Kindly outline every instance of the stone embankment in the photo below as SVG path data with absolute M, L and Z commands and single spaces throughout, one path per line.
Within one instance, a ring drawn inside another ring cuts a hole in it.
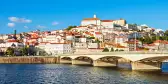
M 26 64 L 54 64 L 59 63 L 59 58 L 57 57 L 36 57 L 30 56 L 32 57 L 29 56 L 25 57 L 0 57 L 0 63 L 5 63 L 3 64 L 8 63 L 14 64 L 12 63 Z

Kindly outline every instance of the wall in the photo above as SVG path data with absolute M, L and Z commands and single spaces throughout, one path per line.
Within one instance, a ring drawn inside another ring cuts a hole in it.
M 75 48 L 87 48 L 87 43 L 75 43 Z
M 91 24 L 100 25 L 101 23 L 101 21 L 99 20 L 84 20 L 81 22 L 81 26 L 87 26 Z
M 53 63 L 54 64 L 58 62 L 59 61 L 57 57 L 0 57 L 0 63 L 26 63 L 31 64 L 36 63 L 41 64 L 46 63 L 44 64 L 49 64 Z
M 101 22 L 101 26 L 102 25 L 106 28 L 114 28 L 114 23 L 112 22 Z
M 86 42 L 86 38 L 84 36 L 83 38 L 79 38 L 79 42 L 85 43 Z
M 98 43 L 88 43 L 88 48 L 98 48 Z
M 115 20 L 114 23 L 119 25 L 124 26 L 126 25 L 126 20 L 121 19 L 119 20 Z
M 91 53 L 102 52 L 104 50 L 102 49 L 76 49 L 75 52 L 75 54 L 87 54 Z

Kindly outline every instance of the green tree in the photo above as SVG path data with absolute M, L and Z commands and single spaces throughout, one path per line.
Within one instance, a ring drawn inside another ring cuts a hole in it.
M 144 39 L 144 43 L 150 44 L 154 42 L 152 40 L 149 36 L 145 36 Z
M 141 37 L 136 39 L 138 39 L 138 40 L 142 42 L 143 45 L 145 39 L 143 38 L 145 37 Z
M 69 27 L 65 29 L 68 30 L 72 30 L 70 29 L 74 28 L 78 26 L 67 26 Z
M 168 31 L 167 29 L 164 33 L 164 36 L 168 36 Z
M 89 39 L 95 39 L 95 37 L 86 37 Z
M 156 34 L 155 36 L 151 36 L 152 43 L 153 42 L 157 40 Z
M 103 52 L 109 52 L 109 49 L 108 48 L 104 48 Z
M 168 36 L 165 36 L 165 40 L 167 40 L 168 42 Z
M 118 50 L 121 51 L 125 51 L 122 49 Z
M 164 37 L 162 36 L 159 37 L 160 40 L 164 40 Z
M 111 52 L 114 52 L 114 50 L 115 49 L 111 48 Z
M 96 38 L 95 43 L 100 43 L 99 39 L 97 39 Z
M 117 48 L 115 51 L 119 51 Z
M 8 47 L 6 51 L 6 55 L 13 56 L 14 54 L 14 49 L 10 47 Z
M 121 31 L 125 32 L 129 32 L 129 30 L 127 29 L 125 29 Z

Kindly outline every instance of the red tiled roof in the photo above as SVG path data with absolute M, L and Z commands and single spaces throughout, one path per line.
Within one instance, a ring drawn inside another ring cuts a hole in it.
M 161 43 L 163 41 L 159 40 L 157 40 L 153 43 Z
M 90 34 L 90 36 L 95 36 L 92 34 Z
M 84 36 L 80 36 L 80 38 L 86 38 Z
M 128 41 L 126 43 L 130 44 L 134 44 L 136 43 L 133 41 Z M 139 43 L 137 42 L 136 42 L 137 45 Z
M 113 22 L 113 20 L 100 20 L 103 22 Z
M 110 43 L 104 43 L 107 45 L 111 45 L 118 48 L 127 48 L 124 46 L 119 45 L 121 44 Z
M 164 44 L 168 44 L 168 41 L 164 41 Z
M 157 40 L 153 43 L 161 43 L 168 44 L 168 41 L 163 40 L 165 41 L 163 41 L 161 40 Z
M 95 32 L 95 34 L 102 34 L 99 32 Z
M 85 34 L 91 34 L 89 32 L 85 32 Z
M 10 39 L 6 42 L 18 42 L 14 39 Z
M 85 32 L 85 34 L 92 36 L 95 36 L 89 32 Z

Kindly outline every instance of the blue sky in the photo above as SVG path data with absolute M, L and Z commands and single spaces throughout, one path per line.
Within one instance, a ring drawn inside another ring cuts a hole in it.
M 128 23 L 146 24 L 154 28 L 160 28 L 164 30 L 168 29 L 168 1 L 166 0 L 1 0 L 0 3 L 0 34 L 8 33 L 12 33 L 15 28 L 19 32 L 24 32 L 38 29 L 45 30 L 52 30 L 61 29 L 65 28 L 70 25 L 80 25 L 81 20 L 84 18 L 93 17 L 94 14 L 96 14 L 98 18 L 103 19 L 109 19 L 113 20 L 121 18 L 126 19 Z

